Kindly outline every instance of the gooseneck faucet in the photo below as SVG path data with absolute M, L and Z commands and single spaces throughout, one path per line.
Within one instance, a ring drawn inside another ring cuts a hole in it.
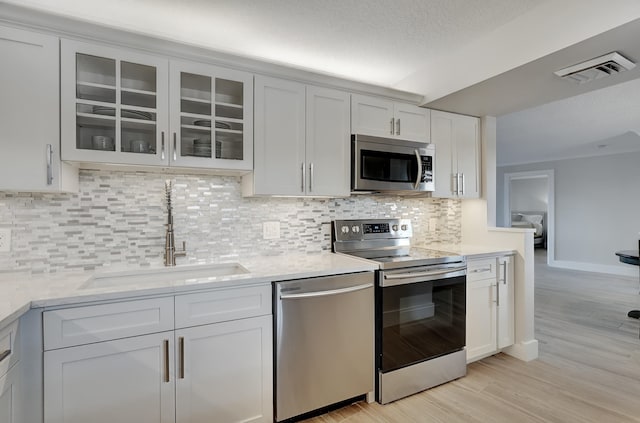
M 186 242 L 183 241 L 182 251 L 176 251 L 173 228 L 173 222 L 171 198 L 171 181 L 167 180 L 165 183 L 165 188 L 168 214 L 165 246 L 164 262 L 165 266 L 175 266 L 176 264 L 175 258 L 178 256 L 186 256 Z

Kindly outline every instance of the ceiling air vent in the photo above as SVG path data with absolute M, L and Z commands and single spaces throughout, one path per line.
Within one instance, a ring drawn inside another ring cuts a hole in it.
M 616 52 L 613 52 L 575 65 L 553 72 L 564 79 L 581 84 L 587 82 L 623 72 L 634 68 L 636 65 L 632 62 Z

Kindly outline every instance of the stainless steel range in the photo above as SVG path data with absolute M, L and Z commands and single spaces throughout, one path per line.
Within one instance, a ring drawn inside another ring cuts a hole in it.
M 370 219 L 366 220 L 337 220 L 333 222 L 333 251 L 369 259 L 379 264 L 377 275 L 375 295 L 376 369 L 376 400 L 384 404 L 466 375 L 465 329 L 466 311 L 466 262 L 464 257 L 441 251 L 411 247 L 412 227 L 409 219 Z

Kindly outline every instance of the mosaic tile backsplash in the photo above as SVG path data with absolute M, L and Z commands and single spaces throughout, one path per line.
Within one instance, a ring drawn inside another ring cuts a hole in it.
M 162 263 L 166 219 L 165 180 L 170 179 L 173 183 L 172 194 L 176 245 L 186 241 L 188 257 L 176 259 L 181 263 L 194 263 L 218 258 L 232 260 L 249 255 L 264 255 L 295 251 L 312 253 L 330 249 L 330 221 L 336 219 L 398 217 L 411 219 L 414 227 L 413 244 L 428 246 L 431 242 L 460 243 L 461 204 L 459 200 L 384 196 L 354 196 L 342 199 L 293 198 L 242 198 L 239 177 L 191 175 L 166 175 L 158 173 L 81 170 L 80 175 L 80 193 L 70 194 L 15 193 L 0 192 L 0 227 L 12 228 L 12 253 L 0 253 L 0 272 L 27 271 L 34 273 L 86 270 L 117 264 L 148 266 Z M 279 240 L 264 240 L 262 226 L 265 221 L 279 221 L 281 229 Z M 429 223 L 435 223 L 435 228 L 429 228 Z

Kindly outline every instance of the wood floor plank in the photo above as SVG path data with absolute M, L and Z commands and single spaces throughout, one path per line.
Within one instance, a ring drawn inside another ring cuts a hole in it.
M 551 268 L 545 265 L 545 250 L 537 250 L 535 257 L 535 314 L 536 336 L 539 342 L 539 359 L 527 363 L 501 353 L 471 364 L 465 377 L 386 405 L 358 403 L 306 421 L 314 423 L 484 423 L 539 422 L 562 423 L 576 422 L 585 423 L 640 423 L 640 321 L 626 317 L 627 310 L 640 308 L 639 282 L 637 278 L 624 277 Z

